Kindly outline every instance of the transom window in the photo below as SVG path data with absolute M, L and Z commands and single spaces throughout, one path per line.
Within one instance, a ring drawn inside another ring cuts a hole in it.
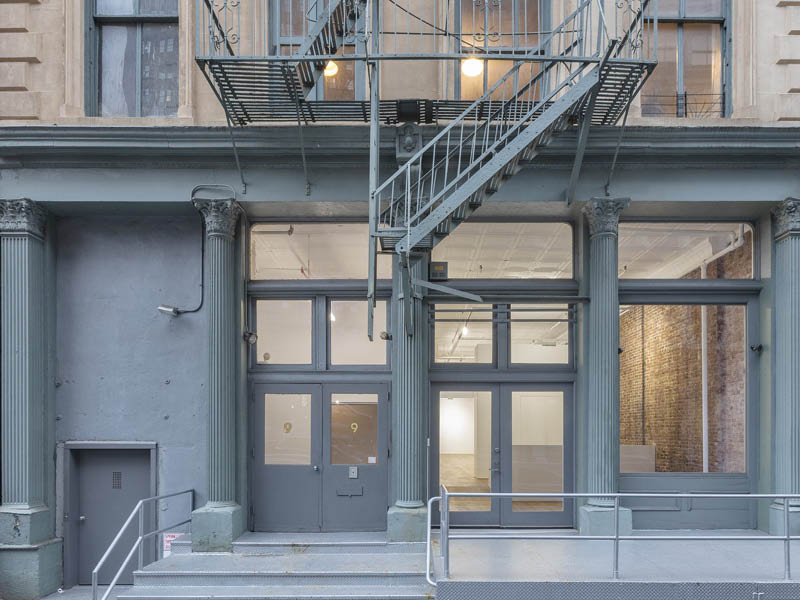
M 727 0 L 662 0 L 659 5 L 658 46 L 658 66 L 642 89 L 642 116 L 649 117 L 664 116 L 698 118 L 727 116 L 729 109 L 726 89 L 729 77 L 727 71 L 729 60 L 726 40 L 728 5 Z
M 433 324 L 433 362 L 438 365 L 485 365 L 500 368 L 512 368 L 518 365 L 571 365 L 571 342 L 574 307 L 564 304 L 478 304 L 435 303 L 430 310 L 430 317 Z
M 86 64 L 87 70 L 86 111 L 88 116 L 152 116 L 171 117 L 177 115 L 179 100 L 179 77 L 178 0 L 87 0 L 86 6 L 89 13 L 86 49 Z
M 711 223 L 689 222 L 680 223 L 658 222 L 622 222 L 619 227 L 619 258 L 620 278 L 627 279 L 745 279 L 754 278 L 753 239 L 753 230 L 751 225 L 744 223 Z
M 573 277 L 573 251 L 572 228 L 568 223 L 509 223 L 468 221 L 460 225 L 444 240 L 433 249 L 432 261 L 448 263 L 448 278 L 453 279 L 569 279 Z

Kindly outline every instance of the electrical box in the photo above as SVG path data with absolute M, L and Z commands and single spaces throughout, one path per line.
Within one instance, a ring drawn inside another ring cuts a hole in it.
M 358 467 L 356 466 L 350 466 L 348 470 L 348 478 L 351 479 L 357 479 L 358 477 Z
M 431 262 L 429 269 L 429 281 L 448 281 L 448 262 Z

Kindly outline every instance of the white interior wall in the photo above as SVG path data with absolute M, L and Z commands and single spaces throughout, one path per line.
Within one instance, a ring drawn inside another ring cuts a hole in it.
M 475 450 L 475 410 L 476 396 L 474 392 L 453 392 L 440 395 L 440 454 L 473 454 Z
M 512 445 L 563 445 L 563 393 L 546 391 L 521 391 L 512 393 Z
M 489 477 L 490 473 L 492 452 L 491 444 L 492 392 L 475 392 L 476 398 L 474 405 L 474 476 L 479 479 L 485 479 Z

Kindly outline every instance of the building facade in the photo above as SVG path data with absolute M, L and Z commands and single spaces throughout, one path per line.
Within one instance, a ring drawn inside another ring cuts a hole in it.
M 462 114 L 509 102 L 503 82 L 534 81 L 554 63 L 522 56 L 566 35 L 557 28 L 594 1 L 435 2 L 352 3 L 336 47 L 314 52 L 326 59 L 291 64 L 266 58 L 308 54 L 307 41 L 344 2 L 180 0 L 14 0 L 0 3 L 0 414 L 2 477 L 0 492 L 0 597 L 35 598 L 91 580 L 91 571 L 138 499 L 194 489 L 193 506 L 182 496 L 159 501 L 147 518 L 154 530 L 191 518 L 168 533 L 190 533 L 194 552 L 227 551 L 244 531 L 384 531 L 393 540 L 424 540 L 427 502 L 444 484 L 452 492 L 598 493 L 592 500 L 454 498 L 452 526 L 576 528 L 587 535 L 608 533 L 614 515 L 603 492 L 800 493 L 800 378 L 800 154 L 800 3 L 783 0 L 660 0 L 660 7 L 630 1 L 639 33 L 652 49 L 620 109 L 607 109 L 609 122 L 585 126 L 589 94 L 529 148 L 478 206 L 413 244 L 409 222 L 370 207 L 399 172 L 407 210 L 414 178 L 436 177 L 427 148 L 452 156 L 470 146 L 441 133 Z M 639 499 L 623 502 L 624 529 L 755 529 L 783 532 L 783 504 L 748 500 Z M 546 100 L 537 94 L 523 110 L 548 112 L 583 78 Z M 380 225 L 408 230 L 377 247 Z M 369 59 L 376 36 L 386 60 Z M 290 69 L 300 83 L 277 86 Z

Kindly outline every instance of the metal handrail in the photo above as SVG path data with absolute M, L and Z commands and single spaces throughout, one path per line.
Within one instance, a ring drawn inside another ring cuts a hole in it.
M 143 552 L 142 541 L 172 528 L 192 522 L 190 518 L 150 532 L 144 533 L 144 517 L 142 509 L 146 503 L 152 502 L 185 494 L 190 494 L 190 515 L 194 505 L 194 489 L 189 489 L 178 492 L 151 497 L 139 500 L 132 511 L 103 555 L 92 572 L 92 600 L 97 600 L 98 582 L 98 575 L 101 568 L 137 514 L 138 514 L 138 536 L 136 541 L 109 585 L 101 600 L 107 600 L 116 583 L 136 551 L 138 550 L 138 568 L 143 569 Z
M 440 513 L 440 552 L 444 579 L 449 578 L 449 542 L 453 539 L 469 539 L 473 540 L 488 539 L 520 540 L 535 539 L 566 540 L 597 540 L 614 542 L 612 577 L 619 580 L 619 541 L 784 541 L 784 580 L 791 580 L 791 535 L 789 518 L 790 500 L 800 500 L 800 494 L 728 493 L 548 493 L 523 493 L 505 492 L 501 493 L 465 492 L 449 493 L 445 485 L 440 485 L 440 495 L 430 499 L 428 503 L 428 524 L 426 558 L 426 579 L 431 585 L 436 586 L 430 567 L 431 543 L 431 515 L 433 502 L 438 502 Z M 627 498 L 706 499 L 720 499 L 781 500 L 783 504 L 783 535 L 726 536 L 722 535 L 695 536 L 689 535 L 619 535 L 619 518 L 620 500 Z M 614 520 L 614 535 L 545 535 L 516 533 L 512 534 L 450 534 L 449 502 L 451 498 L 534 498 L 585 499 L 600 497 L 613 500 Z

